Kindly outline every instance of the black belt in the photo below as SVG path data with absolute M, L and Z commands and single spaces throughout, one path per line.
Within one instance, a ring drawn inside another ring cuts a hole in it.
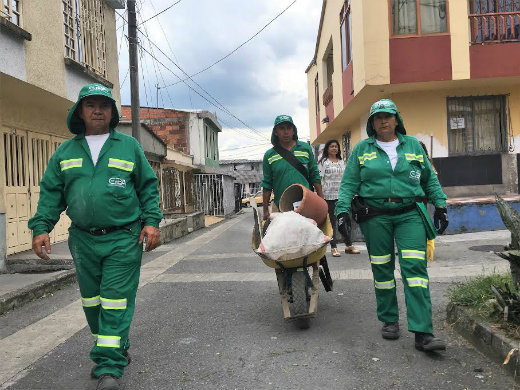
M 119 230 L 131 230 L 130 226 L 134 223 L 132 223 L 124 226 L 117 226 L 109 227 L 94 229 L 84 229 L 76 225 L 73 226 L 80 230 L 88 233 L 95 236 L 101 236 Z
M 383 201 L 389 203 L 403 203 L 403 198 L 395 197 L 390 197 L 388 198 L 384 198 Z M 414 201 L 417 202 L 421 202 L 425 201 L 426 198 L 424 197 L 414 197 Z

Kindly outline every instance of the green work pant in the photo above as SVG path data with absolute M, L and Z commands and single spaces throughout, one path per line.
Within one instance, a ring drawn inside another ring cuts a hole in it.
M 396 291 L 396 284 L 394 276 L 395 260 L 394 239 L 398 250 L 402 280 L 404 287 L 408 324 L 408 331 L 432 333 L 432 317 L 426 254 L 426 233 L 421 216 L 415 208 L 414 210 L 397 215 L 378 215 L 361 224 L 360 227 L 365 237 L 373 274 L 377 304 L 377 315 L 379 320 L 383 322 L 398 322 L 399 314 Z
M 105 374 L 111 374 L 117 377 L 122 377 L 127 360 L 124 354 L 130 345 L 128 335 L 135 307 L 135 300 L 139 280 L 142 255 L 142 247 L 138 243 L 140 232 L 140 222 L 128 225 L 128 229 L 117 230 L 97 237 L 72 226 L 69 230 L 69 247 L 75 264 L 82 302 L 87 321 L 94 339 L 94 345 L 90 353 L 90 358 L 97 364 L 94 373 L 98 376 Z

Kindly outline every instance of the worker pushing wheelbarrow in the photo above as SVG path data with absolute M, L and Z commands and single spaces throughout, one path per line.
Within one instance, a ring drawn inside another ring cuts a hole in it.
M 295 322 L 299 328 L 308 328 L 310 324 L 310 319 L 317 315 L 319 279 L 327 291 L 332 291 L 333 283 L 325 255 L 330 236 L 332 236 L 332 227 L 327 212 L 327 205 L 325 201 L 313 192 L 301 185 L 296 184 L 287 188 L 280 199 L 279 206 L 281 212 L 271 214 L 270 218 L 262 223 L 256 203 L 252 202 L 255 222 L 253 233 L 252 247 L 267 266 L 275 269 L 281 300 L 284 318 Z M 312 274 L 309 274 L 309 268 L 312 268 Z

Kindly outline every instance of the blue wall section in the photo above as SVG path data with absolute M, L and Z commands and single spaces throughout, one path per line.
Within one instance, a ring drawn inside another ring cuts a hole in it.
M 460 204 L 448 205 L 449 226 L 444 234 L 456 234 L 470 232 L 474 232 L 506 229 L 499 214 L 496 203 L 469 203 L 467 204 Z M 520 213 L 520 202 L 515 201 L 513 202 L 508 202 L 514 209 Z

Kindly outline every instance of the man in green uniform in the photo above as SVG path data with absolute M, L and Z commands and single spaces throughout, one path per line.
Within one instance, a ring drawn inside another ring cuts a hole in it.
M 269 209 L 269 201 L 272 193 L 274 190 L 274 202 L 277 208 L 281 196 L 287 187 L 294 184 L 300 184 L 309 189 L 311 182 L 314 187 L 318 195 L 323 198 L 320 173 L 310 145 L 298 140 L 297 129 L 293 122 L 292 117 L 288 115 L 278 115 L 275 120 L 271 138 L 272 148 L 265 153 L 263 159 L 263 179 L 262 183 L 263 191 L 263 216 L 264 220 L 268 219 L 270 214 Z M 304 167 L 307 177 L 302 174 L 299 170 L 292 165 L 275 149 L 282 148 L 291 153 Z
M 399 335 L 399 316 L 394 275 L 395 263 L 394 241 L 397 247 L 407 306 L 408 330 L 415 333 L 415 345 L 418 350 L 445 350 L 445 342 L 433 336 L 432 317 L 426 254 L 426 240 L 434 238 L 437 234 L 423 203 L 426 196 L 435 207 L 436 226 L 442 222 L 443 229 L 447 226 L 446 199 L 435 173 L 419 142 L 415 137 L 407 136 L 401 117 L 394 103 L 387 98 L 372 104 L 367 126 L 368 139 L 358 142 L 349 158 L 340 187 L 339 196 L 335 211 L 341 230 L 345 228 L 343 221 L 350 217 L 351 201 L 355 194 L 359 194 L 367 205 L 360 210 L 370 210 L 370 216 L 359 224 L 365 237 L 372 268 L 377 304 L 378 319 L 383 322 L 382 335 L 384 339 L 397 339 Z
M 33 234 L 33 250 L 41 259 L 49 259 L 50 247 L 49 234 L 59 219 L 61 212 L 66 209 L 72 223 L 69 232 L 69 247 L 75 264 L 82 302 L 87 321 L 95 341 L 89 357 L 97 364 L 90 374 L 98 380 L 98 390 L 119 390 L 118 381 L 130 360 L 128 353 L 130 324 L 133 316 L 140 273 L 143 239 L 146 243 L 145 250 L 153 250 L 159 243 L 159 222 L 163 218 L 159 208 L 157 178 L 147 160 L 141 147 L 135 139 L 115 130 L 119 120 L 119 114 L 114 100 L 109 89 L 99 84 L 90 84 L 82 88 L 77 101 L 69 111 L 67 119 L 68 129 L 77 136 L 64 142 L 52 156 L 40 185 L 41 189 L 37 212 L 28 222 Z

